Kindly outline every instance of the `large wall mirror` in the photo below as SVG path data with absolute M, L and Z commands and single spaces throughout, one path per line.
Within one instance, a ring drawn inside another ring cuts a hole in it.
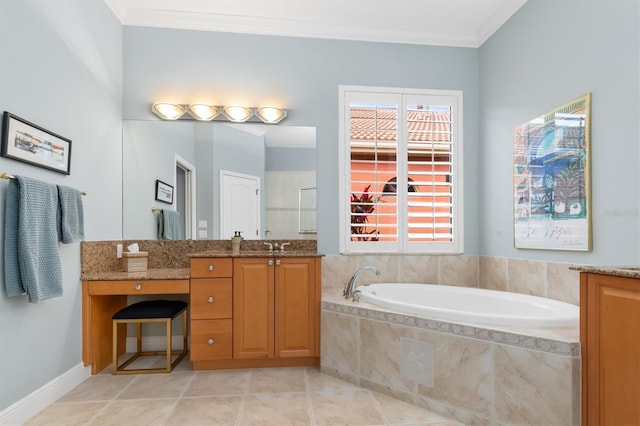
M 234 231 L 241 229 L 246 239 L 316 239 L 316 133 L 314 127 L 212 122 L 178 121 L 173 122 L 125 120 L 123 124 L 123 239 L 155 239 L 163 235 L 158 233 L 158 217 L 161 211 L 180 211 L 180 239 L 230 239 Z M 156 197 L 158 181 L 163 191 L 162 197 Z

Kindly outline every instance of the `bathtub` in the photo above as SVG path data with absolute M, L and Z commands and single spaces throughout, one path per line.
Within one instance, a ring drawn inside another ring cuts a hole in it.
M 441 285 L 402 283 L 378 283 L 358 287 L 360 300 L 389 310 L 447 321 L 458 321 L 482 324 L 524 327 L 577 327 L 579 323 L 579 307 L 568 303 L 530 295 L 475 288 Z

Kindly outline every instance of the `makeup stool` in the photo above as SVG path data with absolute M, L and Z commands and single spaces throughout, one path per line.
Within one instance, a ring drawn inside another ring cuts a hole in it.
M 170 372 L 183 359 L 187 352 L 187 318 L 186 311 L 188 303 L 183 301 L 171 300 L 150 300 L 132 304 L 120 310 L 113 315 L 113 353 L 112 374 L 130 374 Z M 136 323 L 137 329 L 137 352 L 126 361 L 118 366 L 118 330 L 120 324 Z M 142 323 L 166 323 L 166 351 L 142 351 Z M 171 362 L 172 354 L 172 320 L 182 314 L 183 318 L 183 332 L 184 338 L 182 351 L 174 353 L 178 355 L 175 361 Z M 153 356 L 166 355 L 166 366 L 161 368 L 124 369 L 141 356 Z

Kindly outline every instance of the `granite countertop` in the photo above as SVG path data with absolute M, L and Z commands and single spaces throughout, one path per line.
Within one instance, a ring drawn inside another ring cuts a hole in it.
M 190 277 L 190 272 L 189 268 L 165 268 L 161 269 L 149 269 L 145 272 L 135 272 L 113 271 L 98 272 L 82 274 L 81 280 L 101 281 L 112 280 L 188 280 Z
M 601 274 L 640 279 L 640 266 L 596 266 L 576 265 L 569 268 L 581 272 Z
M 298 251 L 300 250 L 283 251 L 275 250 L 271 252 L 267 250 L 256 251 L 252 250 L 240 250 L 240 252 L 235 254 L 228 250 L 213 250 L 188 254 L 189 257 L 194 258 L 223 257 L 320 257 L 321 255 L 314 251 Z

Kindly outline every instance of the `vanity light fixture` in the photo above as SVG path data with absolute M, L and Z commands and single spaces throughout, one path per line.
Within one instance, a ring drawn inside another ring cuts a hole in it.
M 263 122 L 271 124 L 275 124 L 279 122 L 287 116 L 286 110 L 280 108 L 274 107 L 258 107 L 255 113 L 257 117 L 259 117 Z
M 192 104 L 188 106 L 187 111 L 194 119 L 201 121 L 210 121 L 216 117 L 220 113 L 220 109 L 217 107 L 204 104 Z
M 276 124 L 283 120 L 287 116 L 287 112 L 284 108 L 272 107 L 217 106 L 200 103 L 188 104 L 176 104 L 169 102 L 157 102 L 152 105 L 152 112 L 163 120 L 194 119 L 200 121 L 222 121 L 226 120 L 238 123 L 249 121 L 255 122 L 259 120 L 267 124 Z M 258 119 L 251 119 L 254 117 Z
M 163 102 L 157 102 L 152 105 L 152 111 L 161 118 L 165 120 L 176 120 L 182 116 L 186 111 L 185 107 L 181 105 L 171 103 Z
M 249 108 L 240 106 L 227 106 L 223 108 L 223 115 L 229 120 L 233 122 L 245 122 L 253 115 L 253 111 Z

